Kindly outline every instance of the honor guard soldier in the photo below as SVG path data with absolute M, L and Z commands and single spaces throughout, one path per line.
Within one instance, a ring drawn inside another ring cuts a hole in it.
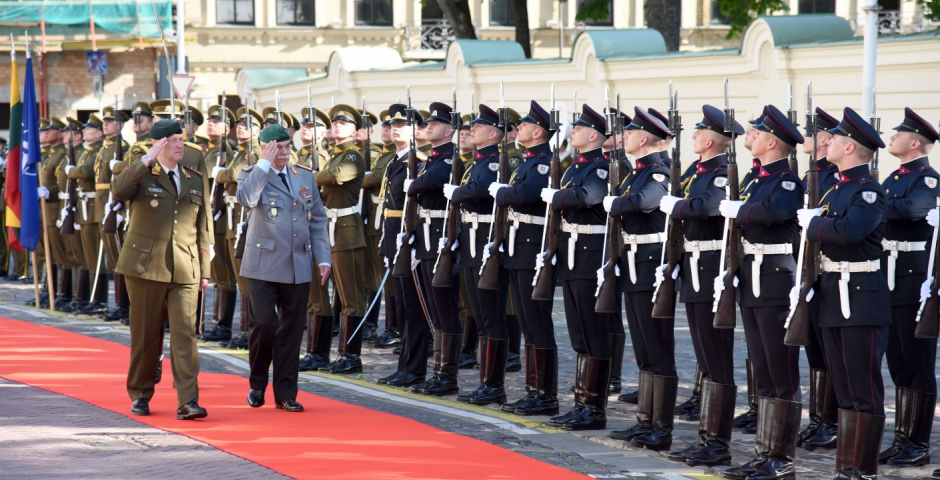
M 516 300 L 507 289 L 506 296 L 506 313 L 509 342 L 506 372 L 517 372 L 522 370 L 522 363 L 520 345 L 522 338 L 522 328 L 516 306 Z M 525 158 L 524 152 L 517 143 L 518 127 L 521 118 L 520 114 L 511 108 L 507 108 L 508 127 L 507 132 L 507 150 L 510 169 L 513 175 Z
M 196 107 L 186 104 L 182 114 L 182 118 L 185 124 L 185 136 L 187 137 L 187 141 L 193 143 L 198 143 L 196 140 L 196 132 L 204 122 L 204 117 L 202 112 Z
M 297 153 L 298 164 L 305 166 L 315 171 L 322 169 L 329 157 L 324 148 L 314 148 L 314 145 L 320 145 L 326 132 L 330 129 L 332 125 L 326 113 L 315 107 L 314 118 L 311 118 L 311 115 L 306 108 L 302 112 L 301 119 L 300 138 L 303 146 Z
M 451 120 L 452 107 L 438 101 L 429 105 L 430 116 L 427 120 L 426 136 L 432 147 L 422 173 L 415 180 L 406 179 L 404 185 L 410 201 L 417 201 L 419 220 L 415 237 L 415 257 L 419 264 L 420 281 L 427 300 L 428 314 L 433 326 L 434 375 L 424 383 L 413 386 L 411 391 L 439 397 L 459 392 L 457 380 L 459 358 L 462 345 L 462 327 L 459 320 L 459 269 L 455 268 L 451 274 L 450 286 L 440 287 L 432 285 L 438 253 L 446 242 L 444 219 L 447 213 L 448 202 L 443 192 L 444 185 L 450 182 L 454 154 L 453 131 Z
M 367 255 L 374 255 L 373 260 L 377 266 L 376 272 L 379 276 L 377 286 L 381 281 L 381 277 L 385 275 L 384 259 L 380 256 L 383 220 L 383 209 L 384 199 L 382 195 L 382 189 L 388 164 L 396 158 L 396 148 L 391 139 L 391 129 L 390 118 L 388 110 L 380 112 L 380 137 L 382 144 L 381 154 L 372 162 L 371 169 L 366 175 L 363 181 L 364 197 L 364 203 L 371 206 L 369 216 L 370 221 L 366 226 L 366 237 L 369 244 L 367 248 Z M 382 293 L 385 299 L 385 330 L 373 341 L 373 346 L 377 348 L 391 348 L 401 344 L 401 330 L 396 314 L 394 295 L 394 281 L 389 277 L 385 282 Z
M 681 282 L 680 301 L 685 303 L 692 340 L 698 363 L 703 371 L 702 405 L 706 406 L 699 419 L 699 441 L 684 449 L 668 453 L 667 458 L 685 462 L 690 465 L 727 465 L 731 458 L 729 447 L 737 388 L 733 376 L 733 331 L 713 327 L 713 282 L 722 267 L 719 263 L 725 221 L 719 213 L 719 203 L 726 198 L 726 188 L 731 180 L 727 177 L 728 150 L 731 145 L 732 132 L 725 132 L 724 116 L 702 119 L 692 137 L 694 152 L 702 157 L 684 190 L 684 197 L 664 196 L 659 207 L 670 216 L 672 221 L 681 222 L 684 241 L 682 263 L 677 266 L 678 272 L 664 272 L 665 265 L 656 270 L 657 283 L 666 275 L 679 276 Z M 736 137 L 745 133 L 743 127 L 736 123 L 732 127 Z M 716 128 L 708 128 L 712 123 Z
M 259 134 L 263 153 L 256 165 L 247 167 L 239 176 L 237 195 L 239 203 L 248 210 L 244 261 L 240 273 L 247 281 L 251 324 L 249 336 L 250 391 L 247 402 L 256 409 L 264 404 L 270 366 L 273 360 L 274 397 L 277 408 L 290 412 L 303 412 L 303 406 L 296 401 L 298 376 L 298 352 L 301 342 L 310 282 L 326 283 L 330 275 L 329 248 L 326 213 L 320 199 L 312 170 L 302 166 L 290 165 L 291 152 L 290 148 L 291 138 L 283 126 L 275 124 L 267 127 Z
M 232 337 L 232 327 L 237 297 L 237 281 L 232 259 L 227 253 L 227 243 L 226 239 L 227 227 L 226 205 L 223 199 L 225 185 L 218 183 L 216 177 L 219 171 L 234 161 L 236 155 L 228 140 L 229 131 L 234 128 L 236 115 L 223 105 L 214 105 L 209 107 L 207 113 L 206 132 L 209 138 L 209 147 L 205 155 L 207 168 L 211 173 L 210 203 L 212 207 L 213 241 L 214 256 L 211 260 L 211 276 L 214 286 L 214 325 L 205 328 L 201 337 L 202 341 L 229 341 Z
M 136 142 L 140 142 L 150 139 L 149 133 L 154 121 L 152 110 L 150 108 L 148 103 L 144 102 L 137 102 L 134 107 L 132 114 L 134 118 L 134 122 L 132 124 L 132 129 L 136 136 Z
M 81 229 L 78 233 L 81 237 L 86 266 L 93 275 L 97 273 L 97 277 L 92 279 L 95 284 L 95 297 L 78 313 L 98 314 L 107 312 L 108 279 L 106 273 L 97 272 L 100 233 L 100 221 L 96 221 L 97 192 L 95 179 L 97 154 L 102 147 L 105 136 L 103 129 L 103 121 L 97 113 L 92 113 L 87 122 L 83 125 L 82 134 L 86 147 L 75 167 L 66 166 L 66 171 L 69 178 L 78 182 L 78 210 L 75 216 Z
M 821 252 L 820 277 L 808 295 L 819 296 L 819 321 L 839 408 L 836 468 L 839 478 L 877 478 L 879 451 L 885 423 L 884 396 L 881 362 L 887 348 L 892 317 L 891 294 L 884 273 L 880 272 L 883 247 L 886 202 L 884 188 L 871 176 L 868 164 L 877 149 L 885 147 L 876 130 L 850 108 L 845 108 L 842 122 L 830 131 L 834 136 L 830 144 L 828 159 L 839 168 L 839 182 L 820 202 L 820 208 L 799 210 L 798 216 L 801 226 L 807 230 L 807 239 L 820 242 Z M 791 305 L 800 293 L 791 291 Z
M 670 176 L 669 168 L 663 159 L 661 148 L 672 133 L 664 122 L 640 107 L 635 107 L 635 115 L 626 128 L 624 151 L 635 158 L 635 168 L 620 182 L 620 196 L 607 196 L 603 203 L 611 218 L 621 224 L 624 250 L 620 258 L 620 287 L 639 372 L 639 382 L 636 425 L 626 430 L 610 432 L 609 437 L 630 441 L 633 445 L 657 451 L 671 447 L 678 382 L 675 360 L 674 318 L 652 318 L 655 274 L 663 247 L 666 215 L 659 209 L 661 198 L 667 194 Z
M 59 164 L 56 173 L 60 201 L 65 202 L 59 214 L 57 224 L 61 230 L 70 233 L 62 235 L 65 250 L 72 268 L 72 301 L 67 304 L 57 305 L 56 309 L 66 313 L 78 312 L 90 301 L 90 273 L 85 263 L 84 251 L 82 245 L 79 221 L 81 213 L 78 211 L 81 207 L 76 188 L 78 181 L 69 179 L 67 173 L 70 161 L 77 161 L 82 150 L 83 138 L 82 132 L 83 124 L 72 118 L 67 116 L 63 134 L 67 152 L 70 144 L 75 158 L 71 160 L 67 159 Z M 78 204 L 73 211 L 71 219 L 73 226 L 69 228 L 62 225 L 73 200 Z
M 602 265 L 606 213 L 603 208 L 603 200 L 608 189 L 609 161 L 603 156 L 602 145 L 606 140 L 607 122 L 603 116 L 584 103 L 582 114 L 572 123 L 571 146 L 581 152 L 575 162 L 565 172 L 561 180 L 562 190 L 544 188 L 540 197 L 562 216 L 557 258 L 558 276 L 563 292 L 566 319 L 573 347 L 577 354 L 575 386 L 575 407 L 566 414 L 551 418 L 549 424 L 571 430 L 604 429 L 607 422 L 606 411 L 611 363 L 608 339 L 611 314 L 595 312 L 596 270 Z M 556 258 L 545 259 L 539 254 L 537 262 L 556 262 Z
M 539 254 L 545 221 L 546 204 L 540 197 L 542 189 L 547 187 L 553 149 L 548 140 L 555 132 L 552 128 L 550 114 L 535 101 L 531 101 L 530 110 L 516 128 L 518 134 L 515 140 L 522 144 L 525 157 L 507 184 L 492 183 L 488 189 L 499 207 L 508 209 L 509 229 L 504 267 L 509 277 L 517 314 L 525 339 L 525 381 L 526 395 L 517 401 L 503 405 L 501 410 L 520 415 L 556 415 L 559 411 L 557 396 L 558 374 L 558 354 L 551 314 L 552 302 L 547 300 L 536 300 L 532 298 L 536 258 Z
M 365 239 L 362 219 L 360 213 L 361 185 L 367 168 L 365 159 L 355 145 L 354 134 L 361 127 L 362 117 L 356 109 L 348 105 L 338 104 L 330 110 L 333 136 L 336 142 L 335 154 L 316 175 L 316 180 L 321 190 L 321 197 L 327 212 L 334 284 L 341 300 L 343 317 L 340 324 L 339 356 L 328 367 L 330 373 L 339 374 L 358 373 L 362 371 L 361 355 L 362 334 L 353 335 L 365 313 L 367 299 L 360 287 L 365 284 Z
M 425 381 L 427 368 L 428 320 L 413 277 L 390 276 L 388 281 L 393 282 L 395 315 L 401 329 L 401 350 L 396 370 L 393 374 L 378 379 L 377 383 L 403 387 L 419 384 Z M 391 141 L 396 147 L 395 158 L 389 162 L 384 177 L 380 195 L 385 199 L 382 209 L 384 233 L 381 238 L 380 253 L 383 257 L 387 269 L 392 270 L 400 247 L 398 238 L 402 229 L 402 219 L 406 196 L 403 184 L 407 178 L 413 127 L 408 124 L 408 107 L 403 104 L 394 104 L 389 107 L 388 122 L 391 126 Z M 424 154 L 415 151 L 416 158 L 423 163 Z M 397 261 L 412 262 L 411 258 L 402 257 Z M 419 114 L 415 112 L 416 122 Z
M 129 224 L 124 250 L 114 271 L 126 275 L 131 302 L 131 356 L 127 382 L 128 393 L 133 402 L 131 412 L 136 415 L 150 415 L 149 402 L 153 395 L 159 355 L 163 348 L 163 325 L 167 316 L 171 325 L 171 354 L 174 384 L 177 394 L 177 420 L 189 420 L 207 417 L 207 411 L 198 405 L 198 385 L 199 359 L 195 331 L 197 292 L 207 286 L 210 267 L 208 205 L 204 192 L 205 182 L 196 170 L 180 164 L 185 147 L 180 122 L 164 120 L 156 123 L 150 132 L 154 143 L 149 153 L 111 180 L 115 200 L 130 203 Z
M 378 145 L 371 140 L 374 127 L 380 123 L 378 117 L 370 112 L 359 110 L 360 114 L 364 119 L 360 129 L 355 133 L 356 146 L 364 153 L 369 146 L 369 152 L 366 156 L 367 174 L 375 170 L 375 163 L 382 154 L 382 145 Z M 377 250 L 372 248 L 372 244 L 367 240 L 365 270 L 365 285 L 367 306 L 371 304 L 372 299 L 376 297 L 379 285 L 384 274 L 384 262 L 380 261 L 377 254 Z M 363 341 L 374 341 L 377 337 L 379 308 L 372 308 L 362 327 Z M 378 231 L 373 225 L 382 223 L 373 220 L 372 213 L 365 191 L 363 191 L 361 204 L 364 209 L 362 216 L 366 237 Z M 368 128 L 366 128 L 366 118 L 368 118 Z M 365 184 L 362 189 L 366 189 Z
M 262 129 L 274 124 L 279 124 L 286 128 L 290 127 L 293 123 L 293 117 L 286 112 L 280 110 L 276 107 L 265 107 L 262 111 L 263 122 Z M 291 141 L 291 163 L 296 164 L 299 160 L 295 154 Z
M 67 162 L 68 150 L 62 140 L 62 130 L 66 125 L 60 118 L 54 118 L 48 119 L 41 119 L 39 132 L 40 142 L 43 146 L 42 150 L 41 171 L 42 178 L 38 192 L 40 197 L 45 198 L 46 218 L 50 220 L 57 218 L 61 209 L 61 204 L 57 182 L 57 170 L 62 163 Z M 60 234 L 59 227 L 54 223 L 48 223 L 41 233 L 48 236 L 49 251 L 44 253 L 51 256 L 53 268 L 49 274 L 52 279 L 56 305 L 71 301 L 71 276 L 63 239 Z M 53 292 L 46 292 L 45 299 L 40 301 L 42 307 L 49 306 L 49 297 Z M 37 264 L 42 264 L 37 252 Z M 62 276 L 67 276 L 68 281 L 63 280 Z M 44 242 L 40 241 L 37 246 L 42 246 Z
M 784 345 L 790 301 L 786 294 L 795 284 L 799 269 L 793 255 L 793 246 L 799 239 L 796 212 L 803 204 L 803 189 L 798 175 L 789 169 L 788 158 L 791 152 L 804 138 L 785 114 L 768 104 L 763 122 L 754 127 L 757 131 L 750 148 L 752 155 L 762 163 L 742 201 L 723 200 L 719 207 L 722 215 L 735 221 L 741 231 L 744 257 L 738 272 L 726 272 L 735 277 L 736 295 L 740 306 L 758 403 L 758 441 L 756 445 L 757 459 L 723 472 L 727 478 L 762 480 L 793 478 L 796 440 L 800 424 L 802 406 L 799 369 L 799 347 Z M 710 119 L 723 117 L 721 109 L 705 106 L 707 128 L 720 128 Z M 719 296 L 724 287 L 724 275 L 715 278 L 715 296 Z
M 240 275 L 242 259 L 235 258 L 235 247 L 238 234 L 238 226 L 246 214 L 236 199 L 238 177 L 249 164 L 254 164 L 260 156 L 261 150 L 257 142 L 262 120 L 261 116 L 256 110 L 243 106 L 236 113 L 236 139 L 238 143 L 238 150 L 233 160 L 228 160 L 224 169 L 219 169 L 218 165 L 213 170 L 215 181 L 224 187 L 223 200 L 226 206 L 223 216 L 225 220 L 226 253 L 232 263 L 241 302 L 240 313 L 240 333 L 227 344 L 229 348 L 247 349 L 248 343 L 249 309 L 247 293 L 247 282 Z
M 98 153 L 94 168 L 96 181 L 96 191 L 101 198 L 96 202 L 95 217 L 101 224 L 101 240 L 103 247 L 103 251 L 107 261 L 107 270 L 102 260 L 98 260 L 102 265 L 101 269 L 106 278 L 106 273 L 113 273 L 120 253 L 119 237 L 120 229 L 114 233 L 105 233 L 105 218 L 114 210 L 116 215 L 123 217 L 119 212 L 123 212 L 123 205 L 113 199 L 110 190 L 113 167 L 122 162 L 123 158 L 117 158 L 117 141 L 121 142 L 121 152 L 127 151 L 130 145 L 120 137 L 120 132 L 128 118 L 125 113 L 112 107 L 104 107 L 103 112 L 103 123 L 102 127 L 106 138 Z M 104 316 L 105 321 L 116 321 L 129 315 L 129 303 L 121 300 L 128 300 L 123 275 L 114 273 L 114 287 L 117 306 L 114 310 Z
M 499 168 L 499 144 L 504 131 L 498 126 L 499 114 L 481 103 L 478 117 L 472 121 L 470 143 L 476 147 L 473 164 L 464 172 L 460 187 L 450 184 L 444 185 L 444 194 L 453 204 L 460 205 L 462 228 L 459 238 L 460 264 L 465 282 L 469 301 L 480 337 L 480 384 L 475 390 L 458 395 L 458 400 L 480 405 L 506 402 L 504 383 L 509 341 L 506 314 L 506 297 L 509 278 L 500 274 L 497 289 L 493 290 L 478 288 L 481 267 L 485 259 L 484 251 L 488 249 L 488 237 L 493 221 L 493 200 L 488 191 L 489 185 L 496 181 Z
M 886 356 L 889 372 L 896 387 L 896 410 L 894 439 L 890 448 L 880 454 L 879 462 L 897 466 L 920 466 L 930 462 L 930 437 L 937 397 L 937 386 L 935 374 L 937 342 L 935 338 L 918 338 L 914 335 L 920 300 L 918 283 L 925 285 L 925 294 L 930 290 L 928 250 L 928 242 L 932 242 L 932 229 L 925 216 L 937 206 L 939 174 L 929 164 L 928 155 L 940 136 L 933 126 L 909 108 L 905 108 L 904 119 L 891 139 L 888 151 L 901 161 L 900 168 L 888 176 L 883 183 L 886 197 L 884 215 L 887 223 L 883 242 L 882 268 L 886 275 L 891 298 L 892 320 L 889 329 Z
M 464 346 L 461 352 L 461 357 L 459 365 L 459 369 L 471 369 L 479 365 L 477 358 L 477 350 L 479 343 L 479 335 L 467 294 L 466 281 L 461 271 L 461 282 L 459 306 L 461 323 L 463 327 L 463 336 Z M 463 163 L 463 171 L 467 172 L 472 165 L 475 148 L 470 142 L 471 128 L 471 114 L 464 114 L 461 119 L 460 137 L 461 159 Z
M 837 439 L 838 404 L 833 386 L 827 358 L 823 349 L 821 328 L 819 326 L 819 297 L 809 302 L 809 315 L 811 326 L 809 330 L 809 344 L 804 347 L 810 370 L 810 383 L 808 405 L 810 423 L 798 434 L 797 445 L 810 450 L 818 448 L 835 448 Z M 819 198 L 823 197 L 834 186 L 839 182 L 838 168 L 826 159 L 833 134 L 829 132 L 838 125 L 839 121 L 818 107 L 814 110 L 816 114 L 816 130 L 812 140 L 815 146 L 810 141 L 803 143 L 803 153 L 812 154 L 814 147 L 817 158 L 816 170 L 819 188 Z M 802 182 L 805 191 L 807 185 L 807 180 L 805 175 Z

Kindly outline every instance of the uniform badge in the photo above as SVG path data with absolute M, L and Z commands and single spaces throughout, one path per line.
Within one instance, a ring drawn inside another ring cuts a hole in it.
M 792 191 L 795 189 L 795 182 L 789 181 L 783 181 L 781 185 L 785 190 Z
M 299 190 L 299 194 L 301 198 L 301 199 L 305 200 L 311 196 L 309 192 L 309 188 L 307 187 L 303 187 Z
M 876 201 L 877 197 L 877 192 L 867 191 L 863 192 L 862 193 L 862 197 L 867 203 L 872 204 Z
M 924 177 L 925 184 L 930 188 L 932 189 L 938 186 L 938 180 L 937 178 L 929 177 Z
M 157 192 L 162 193 L 163 191 L 163 189 L 162 188 L 152 187 L 148 187 L 148 191 L 151 192 Z
M 497 172 L 499 168 L 499 164 L 497 163 L 490 163 L 489 166 L 488 166 L 491 171 L 496 172 Z
M 272 207 L 269 211 L 269 217 L 272 219 L 276 219 L 278 212 L 277 208 Z
M 352 162 L 355 162 L 357 159 L 357 155 L 354 153 L 350 153 L 345 156 L 345 160 Z
M 520 159 L 516 157 L 509 157 L 509 163 L 510 167 L 514 169 L 518 167 L 520 163 Z
M 722 188 L 726 187 L 729 183 L 727 177 L 716 177 L 713 183 L 715 187 Z
M 664 174 L 654 173 L 652 176 L 655 181 L 658 182 L 662 182 L 665 180 L 665 176 Z
M 550 168 L 548 165 L 541 165 L 541 164 L 537 166 L 537 170 L 539 174 L 545 175 L 549 172 Z
M 203 194 L 203 192 L 201 191 L 194 190 L 190 190 L 190 194 L 192 194 L 200 196 L 204 195 Z
M 453 160 L 452 158 L 445 158 L 444 161 L 447 164 L 452 166 Z
M 606 179 L 608 175 L 608 171 L 607 170 L 599 169 L 597 171 L 597 176 L 602 179 Z
M 151 207 L 155 208 L 159 206 L 159 201 L 156 199 L 152 199 L 150 203 Z

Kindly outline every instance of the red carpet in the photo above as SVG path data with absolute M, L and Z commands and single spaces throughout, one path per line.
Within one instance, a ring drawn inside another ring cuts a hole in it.
M 235 375 L 200 373 L 200 404 L 208 409 L 209 417 L 203 420 L 181 422 L 175 419 L 176 398 L 168 359 L 164 366 L 165 375 L 151 403 L 152 415 L 147 417 L 130 416 L 130 403 L 125 388 L 130 349 L 122 345 L 53 328 L 0 317 L 0 377 L 78 399 L 163 430 L 188 436 L 291 477 L 318 479 L 583 479 L 587 477 L 540 462 L 484 442 L 439 430 L 416 421 L 301 392 L 297 400 L 306 407 L 305 413 L 287 413 L 273 408 L 273 394 L 268 390 L 267 406 L 253 410 L 244 402 L 248 389 L 247 379 Z

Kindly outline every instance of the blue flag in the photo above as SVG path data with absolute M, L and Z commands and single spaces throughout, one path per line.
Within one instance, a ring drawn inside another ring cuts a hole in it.
M 41 227 L 40 209 L 37 189 L 38 185 L 37 171 L 40 166 L 41 156 L 41 149 L 39 139 L 39 121 L 37 101 L 31 57 L 27 48 L 27 56 L 25 72 L 21 142 L 22 147 L 19 185 L 22 201 L 20 236 L 20 244 L 28 250 L 35 251 L 39 239 Z

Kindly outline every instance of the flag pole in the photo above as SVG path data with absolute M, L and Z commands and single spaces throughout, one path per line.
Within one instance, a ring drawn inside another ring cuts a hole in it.
M 54 300 L 55 294 L 52 282 L 51 257 L 51 253 L 48 242 L 48 233 L 42 235 L 45 255 L 45 261 L 47 285 L 50 301 L 50 309 L 54 309 Z M 34 290 L 36 301 L 36 307 L 41 308 L 39 285 L 39 273 L 37 269 L 36 252 L 34 249 L 31 253 L 33 267 L 33 276 Z M 47 224 L 48 226 L 46 211 L 46 200 L 44 196 L 40 198 L 40 210 L 43 228 L 43 232 L 48 232 Z M 26 41 L 26 56 L 28 62 L 31 58 L 30 46 L 28 36 L 28 32 L 24 32 Z M 38 185 L 42 188 L 42 178 L 41 171 L 42 165 L 40 162 L 40 170 L 37 174 Z

